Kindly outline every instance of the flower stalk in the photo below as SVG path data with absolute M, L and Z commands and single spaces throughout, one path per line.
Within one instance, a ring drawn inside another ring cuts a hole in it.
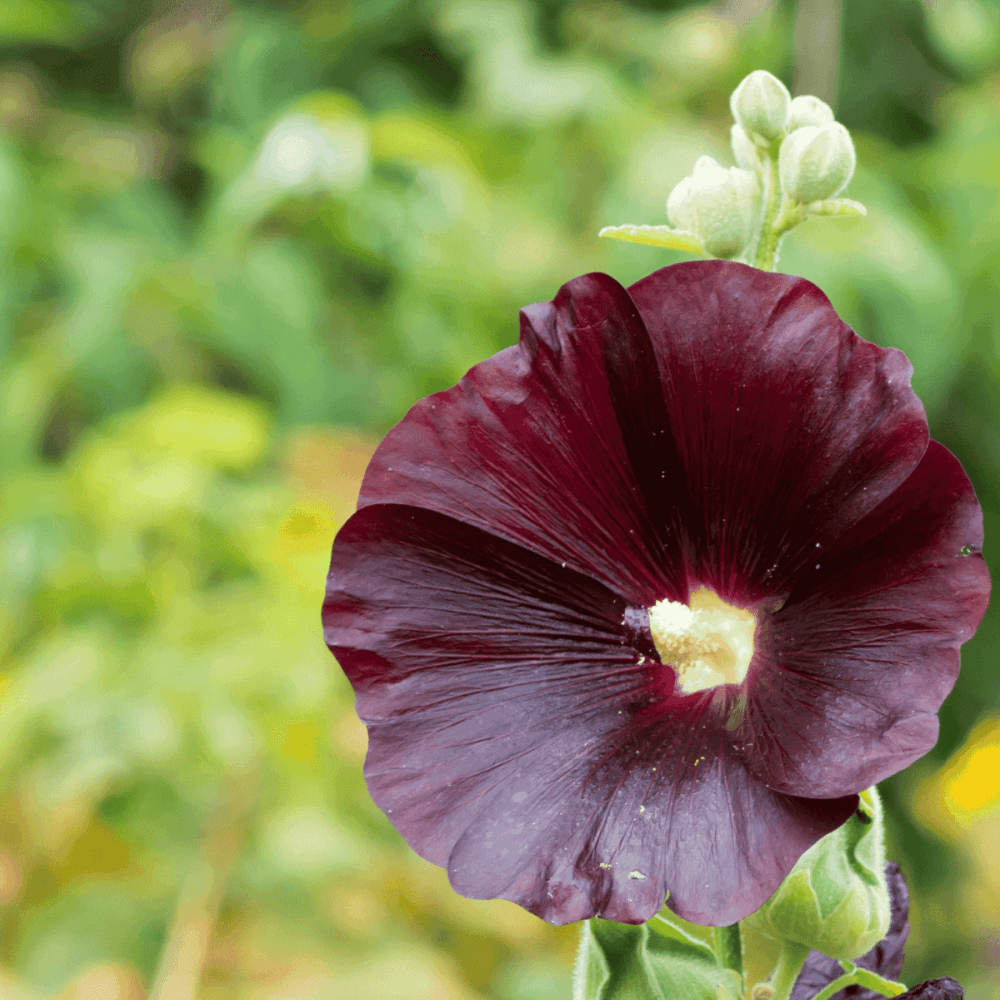
M 753 259 L 753 265 L 763 270 L 774 271 L 776 262 L 778 247 L 781 235 L 778 231 L 777 224 L 783 203 L 776 155 L 768 151 L 763 158 L 764 183 L 766 195 L 766 199 L 760 231 L 756 240 L 756 252 Z
M 715 928 L 715 950 L 722 966 L 736 972 L 742 982 L 744 978 L 744 972 L 742 954 L 742 942 L 740 926 L 738 922 L 730 925 Z
M 789 1000 L 792 990 L 809 954 L 810 947 L 791 941 L 784 941 L 774 970 L 770 982 L 773 992 L 772 1000 Z
M 731 130 L 731 147 L 738 166 L 727 169 L 706 155 L 696 161 L 692 174 L 675 186 L 667 200 L 667 215 L 671 225 L 627 225 L 602 228 L 600 236 L 751 264 L 764 271 L 775 271 L 782 237 L 810 215 L 843 216 L 866 215 L 865 207 L 856 201 L 834 198 L 852 178 L 857 160 L 847 129 L 835 120 L 832 109 L 816 97 L 805 94 L 792 100 L 785 86 L 767 71 L 756 71 L 743 80 L 733 93 L 730 104 L 736 123 Z

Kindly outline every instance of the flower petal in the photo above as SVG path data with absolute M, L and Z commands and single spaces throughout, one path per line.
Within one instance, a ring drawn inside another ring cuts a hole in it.
M 637 482 L 632 463 L 665 428 L 666 419 L 652 346 L 634 305 L 625 290 L 608 275 L 590 274 L 566 284 L 553 301 L 521 310 L 521 342 L 471 369 L 456 387 L 418 402 L 381 443 L 366 474 L 358 504 L 401 503 L 438 510 L 589 574 L 636 604 L 648 606 L 665 597 L 687 597 L 675 516 L 659 507 L 652 518 L 646 504 L 652 484 Z M 662 447 L 672 448 L 668 435 Z
M 567 766 L 552 779 L 532 788 L 518 809 L 506 800 L 506 788 L 485 801 L 449 857 L 452 887 L 473 898 L 506 897 L 556 925 L 596 915 L 624 923 L 643 923 L 660 908 L 668 891 L 668 906 L 685 919 L 702 924 L 725 925 L 743 918 L 766 902 L 806 849 L 842 823 L 856 808 L 857 797 L 817 801 L 776 794 L 751 777 L 711 726 L 699 741 L 674 724 L 636 732 L 626 727 L 601 727 L 596 743 L 573 752 L 572 743 L 552 744 Z M 524 759 L 524 770 L 540 771 L 552 750 L 546 746 Z
M 507 897 L 555 924 L 599 915 L 624 922 L 643 922 L 659 909 L 669 889 L 671 906 L 685 918 L 713 923 L 730 923 L 755 909 L 772 893 L 806 847 L 841 823 L 856 807 L 857 797 L 818 802 L 778 794 L 751 777 L 733 749 L 710 699 L 668 699 L 671 714 L 664 713 L 649 674 L 664 671 L 634 647 L 625 602 L 608 588 L 570 568 L 432 510 L 378 503 L 361 509 L 341 530 L 334 549 L 324 620 L 327 640 L 357 691 L 358 711 L 371 733 L 366 774 L 372 796 L 415 850 L 448 870 L 454 888 L 473 898 Z
M 963 1000 L 965 990 L 953 977 L 942 977 L 936 980 L 926 981 L 911 988 L 899 996 L 896 1000 Z
M 972 636 L 986 609 L 990 578 L 979 550 L 983 540 L 981 510 L 969 481 L 953 454 L 936 442 L 931 442 L 916 471 L 872 512 L 815 558 L 813 573 L 803 572 L 784 607 L 768 619 L 766 644 L 750 671 L 748 709 L 739 737 L 754 748 L 743 752 L 748 767 L 774 789 L 814 797 L 831 797 L 869 786 L 905 767 L 932 748 L 937 738 L 937 711 L 958 676 L 960 644 Z
M 722 597 L 747 604 L 785 594 L 801 568 L 814 562 L 815 543 L 825 546 L 870 511 L 908 476 L 927 447 L 928 433 L 922 406 L 908 385 L 912 369 L 901 351 L 882 349 L 859 338 L 839 318 L 823 293 L 808 281 L 720 260 L 678 264 L 655 272 L 629 288 L 656 350 L 672 434 L 681 458 L 683 476 L 698 508 L 686 520 L 695 580 L 713 587 Z

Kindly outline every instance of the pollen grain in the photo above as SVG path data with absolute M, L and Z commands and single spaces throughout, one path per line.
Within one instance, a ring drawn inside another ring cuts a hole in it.
M 675 669 L 679 690 L 686 695 L 728 684 L 741 684 L 746 677 L 754 652 L 754 642 L 757 620 L 753 612 L 726 603 L 712 589 L 702 586 L 691 592 L 689 604 L 666 600 L 658 601 L 649 611 L 650 632 L 661 661 Z

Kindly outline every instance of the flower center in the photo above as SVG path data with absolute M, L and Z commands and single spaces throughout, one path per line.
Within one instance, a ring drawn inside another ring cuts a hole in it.
M 677 672 L 677 684 L 685 695 L 727 684 L 739 684 L 745 679 L 754 651 L 754 638 L 757 620 L 753 613 L 726 603 L 712 589 L 702 586 L 691 593 L 689 604 L 665 600 L 657 602 L 649 611 L 649 621 L 653 642 L 662 662 L 671 666 Z

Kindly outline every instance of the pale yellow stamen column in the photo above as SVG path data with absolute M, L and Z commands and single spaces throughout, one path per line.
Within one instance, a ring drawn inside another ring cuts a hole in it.
M 683 694 L 691 694 L 726 684 L 739 684 L 745 679 L 754 651 L 754 639 L 757 621 L 752 612 L 726 603 L 708 587 L 699 587 L 691 593 L 689 604 L 665 600 L 657 602 L 649 611 L 650 629 L 655 647 L 663 663 L 668 664 L 677 672 L 677 684 Z

